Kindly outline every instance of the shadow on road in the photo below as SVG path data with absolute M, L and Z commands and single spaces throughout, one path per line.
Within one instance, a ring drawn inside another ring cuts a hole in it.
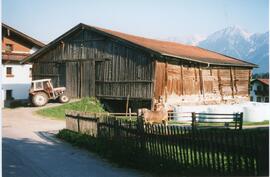
M 98 176 L 108 176 L 112 177 L 127 176 L 145 176 L 145 175 L 135 170 L 129 169 L 118 168 L 98 158 L 97 156 L 86 151 L 81 150 L 59 140 L 54 137 L 54 132 L 39 131 L 41 132 L 34 132 L 38 137 L 37 141 L 32 139 L 24 138 L 20 139 L 4 138 L 2 139 L 3 143 L 2 154 L 3 152 L 3 177 L 59 177 L 61 176 L 68 177 L 81 176 L 79 177 Z
M 31 159 L 31 155 L 29 156 L 25 154 L 31 154 L 31 151 L 33 152 L 38 151 L 43 152 L 41 151 L 46 151 L 51 148 L 53 148 L 53 145 L 42 144 L 40 143 L 27 138 L 19 139 L 3 138 L 2 141 L 3 142 L 2 149 L 2 163 L 3 177 L 41 177 L 45 177 L 49 176 L 47 173 L 37 166 L 36 167 L 34 159 Z M 18 151 L 17 148 L 22 149 L 19 147 L 24 147 L 22 151 Z

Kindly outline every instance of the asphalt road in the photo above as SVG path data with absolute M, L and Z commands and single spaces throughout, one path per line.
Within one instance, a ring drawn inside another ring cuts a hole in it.
M 98 176 L 105 177 L 148 176 L 150 175 L 135 170 L 120 168 L 101 159 L 96 155 L 72 146 L 55 138 L 54 135 L 57 131 L 65 127 L 65 121 L 46 119 L 32 113 L 38 108 L 18 108 L 16 109 L 2 109 L 2 115 L 3 119 L 2 123 L 3 141 L 2 151 L 3 159 L 2 163 L 3 165 L 3 177 L 93 177 Z

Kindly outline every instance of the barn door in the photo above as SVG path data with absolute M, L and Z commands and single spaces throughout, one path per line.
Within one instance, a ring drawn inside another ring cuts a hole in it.
M 58 69 L 59 69 L 58 80 L 58 85 L 59 87 L 63 87 L 66 86 L 66 63 L 60 63 Z
M 79 66 L 79 62 L 67 62 L 66 65 L 66 93 L 69 97 L 74 98 L 76 98 L 80 96 L 80 85 Z
M 93 96 L 95 96 L 95 61 L 93 60 L 88 60 L 84 61 L 81 61 L 80 64 L 80 97 Z

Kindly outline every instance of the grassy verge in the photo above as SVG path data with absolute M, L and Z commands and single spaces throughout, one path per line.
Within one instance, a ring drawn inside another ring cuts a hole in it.
M 58 119 L 64 119 L 65 117 L 65 110 L 85 111 L 88 112 L 105 112 L 105 111 L 99 101 L 94 98 L 84 98 L 81 100 L 76 102 L 68 103 L 55 107 L 49 108 L 45 108 L 37 111 L 36 113 L 43 116 Z

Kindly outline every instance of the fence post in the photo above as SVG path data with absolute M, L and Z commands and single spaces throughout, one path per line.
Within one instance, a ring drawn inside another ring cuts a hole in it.
M 131 108 L 129 108 L 129 120 L 131 120 Z
M 80 133 L 80 114 L 78 112 L 76 117 L 77 119 L 78 133 Z
M 97 116 L 96 112 L 94 115 L 96 127 L 96 131 L 94 136 L 97 137 L 98 137 L 100 131 L 99 124 L 99 117 L 101 116 Z
M 243 122 L 243 112 L 240 113 L 239 122 L 240 120 L 239 125 L 239 130 L 242 130 Z
M 119 135 L 119 127 L 120 129 L 119 124 L 119 122 L 115 117 L 113 121 L 114 125 L 113 123 L 114 127 L 114 135 L 113 133 L 114 137 L 114 138 L 118 139 Z
M 141 155 L 140 153 L 142 160 L 144 157 L 145 148 L 144 133 L 144 121 L 143 117 L 139 114 L 139 110 L 138 109 L 137 116 L 137 140 L 141 151 Z
M 196 113 L 194 112 L 192 112 L 192 129 L 194 129 L 196 125 Z

